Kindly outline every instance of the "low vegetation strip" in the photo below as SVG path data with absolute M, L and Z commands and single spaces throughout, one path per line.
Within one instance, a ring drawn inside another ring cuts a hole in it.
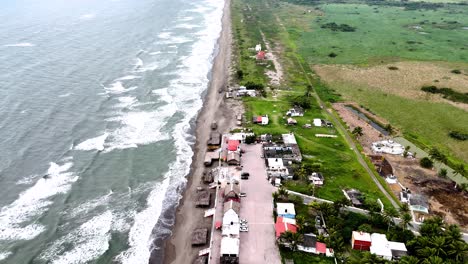
M 436 94 L 440 94 L 445 98 L 454 102 L 459 102 L 463 103 L 468 104 L 468 93 L 463 93 L 452 90 L 454 89 L 448 88 L 438 88 L 435 86 L 422 86 L 421 90 L 428 93 Z

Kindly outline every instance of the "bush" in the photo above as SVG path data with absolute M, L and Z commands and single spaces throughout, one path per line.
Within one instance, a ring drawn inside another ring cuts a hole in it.
M 420 166 L 424 168 L 428 168 L 429 169 L 433 167 L 433 161 L 427 157 L 425 157 L 420 160 Z
M 333 31 L 348 32 L 354 32 L 355 30 L 355 28 L 346 24 L 341 24 L 339 25 L 334 22 L 330 22 L 332 23 L 328 23 L 321 26 L 321 28 L 325 29 L 329 29 Z
M 328 55 L 328 56 L 332 58 L 337 57 L 337 54 L 333 52 Z
M 438 173 L 439 177 L 446 178 L 447 176 L 447 169 L 443 168 L 441 168 Z
M 468 139 L 468 134 L 459 132 L 457 131 L 450 131 L 449 134 L 449 136 L 457 140 L 459 140 L 463 141 Z
M 457 69 L 455 69 L 450 72 L 456 74 L 461 74 L 462 73 L 461 70 Z
M 239 69 L 239 70 L 236 71 L 236 75 L 238 80 L 242 80 L 244 75 L 243 71 Z
M 389 66 L 388 69 L 391 70 L 398 70 L 399 68 L 395 66 Z
M 246 136 L 245 141 L 246 144 L 251 144 L 255 142 L 256 138 L 256 136 L 254 135 L 250 136 Z

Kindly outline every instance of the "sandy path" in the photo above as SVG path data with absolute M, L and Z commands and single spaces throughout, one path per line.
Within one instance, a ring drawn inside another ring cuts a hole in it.
M 240 112 L 241 106 L 240 102 L 224 101 L 224 93 L 222 92 L 228 84 L 228 77 L 230 71 L 231 41 L 230 0 L 226 0 L 224 10 L 222 21 L 222 30 L 221 35 L 218 41 L 219 47 L 219 51 L 214 61 L 213 68 L 212 77 L 202 110 L 198 117 L 196 125 L 196 136 L 195 153 L 193 158 L 191 172 L 188 178 L 187 187 L 176 214 L 176 221 L 172 235 L 166 242 L 165 258 L 164 263 L 192 263 L 201 248 L 192 248 L 191 243 L 191 234 L 194 228 L 201 226 L 211 226 L 211 220 L 203 218 L 204 210 L 195 207 L 196 188 L 199 186 L 204 169 L 203 161 L 206 150 L 206 143 L 209 137 L 210 131 L 210 125 L 212 121 L 216 121 L 218 125 L 218 131 L 223 133 L 235 126 L 236 114 Z

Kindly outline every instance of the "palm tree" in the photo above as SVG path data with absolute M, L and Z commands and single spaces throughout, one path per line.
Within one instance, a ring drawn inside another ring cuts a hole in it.
M 282 200 L 287 200 L 289 194 L 285 188 L 281 186 L 278 190 L 277 193 L 278 191 L 279 196 L 281 199 Z
M 452 259 L 454 259 L 458 263 L 462 263 L 468 253 L 468 244 L 463 241 L 456 241 L 450 244 L 449 243 L 449 248 L 447 252 L 448 256 Z
M 458 175 L 465 176 L 466 174 L 466 172 L 464 164 L 460 164 L 462 163 L 455 165 L 453 169 L 454 169 L 454 175 Z
M 292 251 L 296 251 L 298 247 L 298 245 L 302 243 L 303 240 L 301 234 L 297 233 L 292 233 L 291 237 L 289 238 L 291 239 L 290 241 L 291 249 Z
M 401 214 L 408 213 L 410 212 L 409 204 L 405 203 L 403 203 L 402 205 L 401 203 L 400 209 L 401 210 L 399 210 Z
M 440 150 L 435 147 L 434 147 L 430 149 L 429 153 L 429 157 L 433 160 L 438 161 L 443 163 L 447 163 L 447 158 Z
M 444 260 L 441 258 L 437 256 L 431 256 L 427 258 L 420 263 L 424 264 L 444 264 Z
M 394 225 L 394 218 L 398 216 L 398 213 L 395 208 L 391 207 L 386 207 L 388 208 L 384 208 L 384 210 L 382 213 L 382 215 L 383 219 L 388 226 L 387 231 L 388 234 L 391 225 Z
M 341 198 L 334 202 L 333 206 L 334 208 L 337 212 L 341 212 L 341 209 L 346 206 L 350 206 L 351 204 L 351 202 L 345 197 L 341 197 Z
M 275 201 L 277 201 L 279 197 L 279 193 L 277 192 L 273 192 L 272 195 L 272 197 L 275 203 L 277 202 Z
M 298 215 L 296 218 L 296 225 L 298 229 L 299 233 L 303 233 L 304 230 L 303 230 L 305 223 L 305 217 L 301 215 Z
M 406 230 L 408 225 L 409 225 L 412 220 L 413 220 L 411 214 L 408 213 L 404 213 L 401 218 L 401 224 L 403 229 Z
M 447 254 L 446 250 L 445 252 L 446 242 L 445 237 L 441 236 L 437 237 L 434 237 L 430 242 L 431 248 L 434 249 L 435 253 L 434 255 L 444 258 Z
M 357 138 L 357 137 L 361 137 L 363 135 L 363 131 L 362 127 L 358 126 L 359 127 L 355 127 L 352 132 L 353 135 Z

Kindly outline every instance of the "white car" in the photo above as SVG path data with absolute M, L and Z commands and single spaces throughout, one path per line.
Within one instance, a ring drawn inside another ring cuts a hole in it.
M 248 230 L 248 227 L 242 227 L 241 225 L 240 230 L 240 232 L 248 232 L 249 228 Z

